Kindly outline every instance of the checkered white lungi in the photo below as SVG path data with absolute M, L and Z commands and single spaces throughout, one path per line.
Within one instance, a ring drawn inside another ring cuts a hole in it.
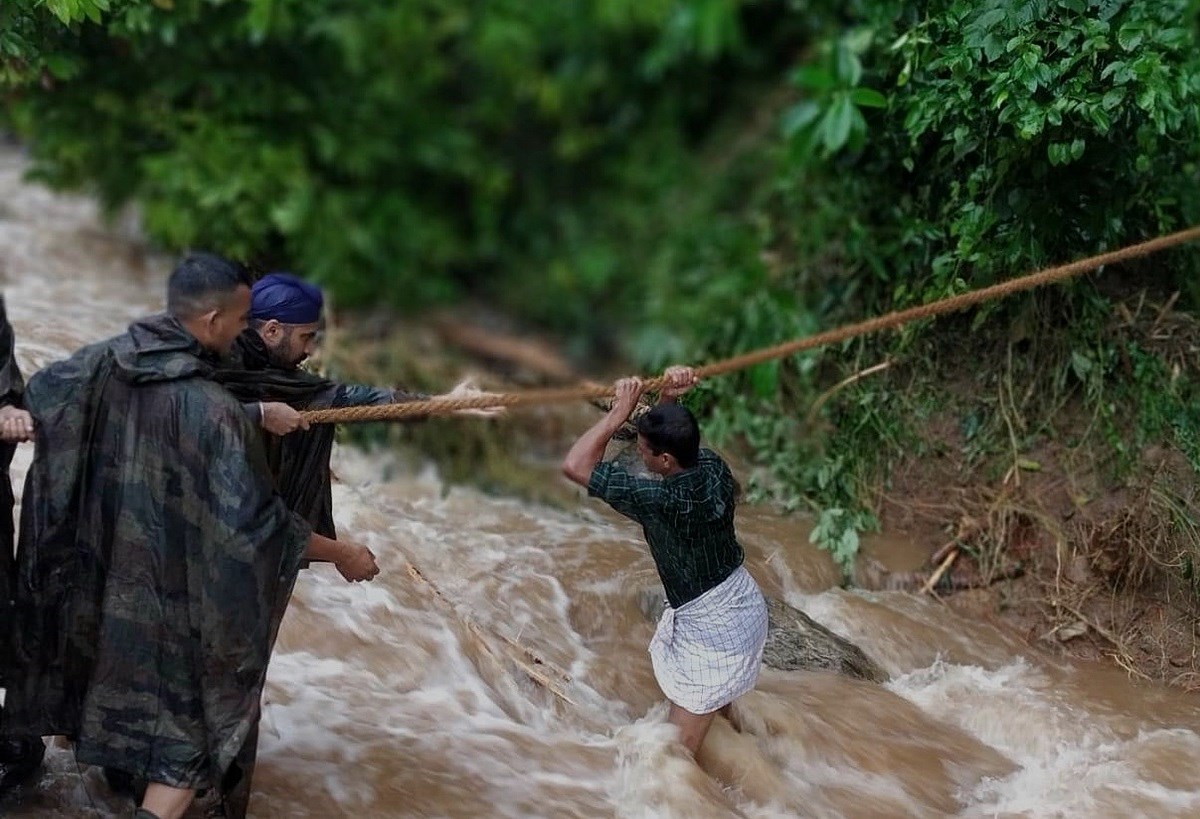
M 767 631 L 768 620 L 765 599 L 751 576 L 742 565 L 723 582 L 677 609 L 668 606 L 661 617 L 649 648 L 655 675 L 661 689 L 670 701 L 694 714 L 706 714 L 717 710 L 754 688 L 758 678 Z

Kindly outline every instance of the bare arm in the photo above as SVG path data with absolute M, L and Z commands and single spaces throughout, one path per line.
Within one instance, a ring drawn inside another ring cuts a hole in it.
M 607 444 L 615 433 L 630 416 L 643 390 L 642 381 L 637 378 L 624 378 L 615 384 L 616 400 L 607 414 L 575 442 L 565 457 L 561 467 L 564 475 L 570 480 L 582 486 L 587 486 L 594 468 L 602 460 Z
M 330 539 L 312 532 L 304 557 L 308 560 L 333 563 L 346 580 L 353 582 L 363 580 L 371 580 L 380 572 L 373 553 L 366 547 L 349 542 Z

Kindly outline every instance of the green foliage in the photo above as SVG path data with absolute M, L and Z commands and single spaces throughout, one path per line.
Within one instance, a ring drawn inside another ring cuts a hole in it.
M 481 290 L 507 298 L 509 276 L 524 267 L 555 270 L 558 295 L 583 296 L 572 318 L 588 318 L 587 298 L 610 289 L 615 272 L 604 243 L 572 238 L 589 229 L 595 201 L 637 169 L 683 153 L 691 122 L 722 92 L 722 74 L 716 63 L 741 44 L 737 1 L 499 3 L 271 0 L 159 0 L 155 3 L 65 0 L 43 6 L 26 0 L 18 14 L 40 54 L 43 70 L 12 73 L 8 119 L 31 141 L 40 179 L 61 186 L 91 185 L 112 207 L 134 199 L 143 204 L 150 233 L 167 247 L 208 246 L 265 264 L 290 264 L 332 285 L 344 303 L 419 305 Z M 558 252 L 562 243 L 580 251 L 569 258 Z
M 78 36 L 87 24 L 101 24 L 106 14 L 127 13 L 136 8 L 151 6 L 150 0 L 5 0 L 0 6 L 0 90 L 39 82 L 46 83 L 73 78 L 78 72 L 79 62 L 73 51 Z M 159 4 L 171 0 L 157 0 Z
M 860 173 L 874 175 L 882 184 L 869 186 L 861 206 L 874 235 L 857 250 L 891 268 L 877 277 L 868 306 L 925 301 L 1000 279 L 1054 260 L 1176 228 L 1197 212 L 1195 148 L 1200 122 L 1195 100 L 1200 87 L 1193 2 L 1140 0 L 992 0 L 982 3 L 959 0 L 926 5 L 919 19 L 903 4 L 890 4 L 896 23 L 871 30 L 857 30 L 830 40 L 822 55 L 796 72 L 812 93 L 784 116 L 784 128 L 799 133 L 797 165 L 839 149 Z M 851 103 L 859 81 L 890 89 L 885 116 L 867 118 Z M 860 56 L 864 69 L 848 58 L 830 58 L 827 54 Z M 861 20 L 876 25 L 886 9 Z M 875 136 L 864 148 L 869 123 Z
M 821 45 L 819 60 L 800 66 L 791 75 L 791 82 L 805 94 L 805 98 L 791 107 L 784 115 L 782 122 L 784 134 L 793 141 L 796 160 L 803 161 L 812 155 L 826 159 L 844 148 L 859 150 L 865 144 L 868 128 L 863 109 L 887 107 L 887 99 L 878 91 L 860 86 L 863 76 L 862 56 L 871 45 L 873 34 L 870 29 L 857 29 Z
M 894 40 L 885 72 L 899 85 L 893 115 L 904 126 L 894 145 L 895 157 L 919 185 L 915 208 L 926 223 L 940 226 L 940 237 L 922 243 L 930 262 L 933 292 L 948 292 L 954 276 L 979 285 L 1034 265 L 1178 227 L 1189 214 L 1180 210 L 1181 196 L 1195 216 L 1195 198 L 1177 181 L 1195 175 L 1195 137 L 1200 131 L 1195 97 L 1200 88 L 1194 19 L 1187 20 L 1188 2 L 1080 0 L 994 0 L 986 3 L 953 2 Z

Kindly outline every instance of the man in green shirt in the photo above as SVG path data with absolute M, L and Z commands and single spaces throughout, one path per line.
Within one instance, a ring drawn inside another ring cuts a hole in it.
M 563 474 L 641 525 L 669 602 L 649 648 L 656 678 L 670 702 L 669 721 L 679 729 L 682 742 L 694 756 L 702 744 L 715 715 L 756 684 L 768 627 L 765 598 L 743 565 L 744 554 L 734 532 L 736 484 L 725 462 L 711 450 L 699 448 L 699 427 L 692 413 L 674 401 L 697 381 L 693 369 L 673 366 L 663 374 L 666 381 L 659 404 L 637 420 L 637 450 L 651 477 L 636 476 L 617 463 L 602 461 L 607 443 L 631 415 L 644 389 L 641 380 L 632 377 L 616 382 L 616 401 L 606 416 L 577 440 L 563 461 Z

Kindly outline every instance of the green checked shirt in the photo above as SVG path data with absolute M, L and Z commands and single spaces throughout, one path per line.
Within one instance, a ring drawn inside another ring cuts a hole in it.
M 641 524 L 671 607 L 678 608 L 721 583 L 743 563 L 744 554 L 734 532 L 735 482 L 727 465 L 711 450 L 701 449 L 697 466 L 661 479 L 639 478 L 613 462 L 601 462 L 592 471 L 588 487 L 589 495 L 602 499 L 622 514 Z

